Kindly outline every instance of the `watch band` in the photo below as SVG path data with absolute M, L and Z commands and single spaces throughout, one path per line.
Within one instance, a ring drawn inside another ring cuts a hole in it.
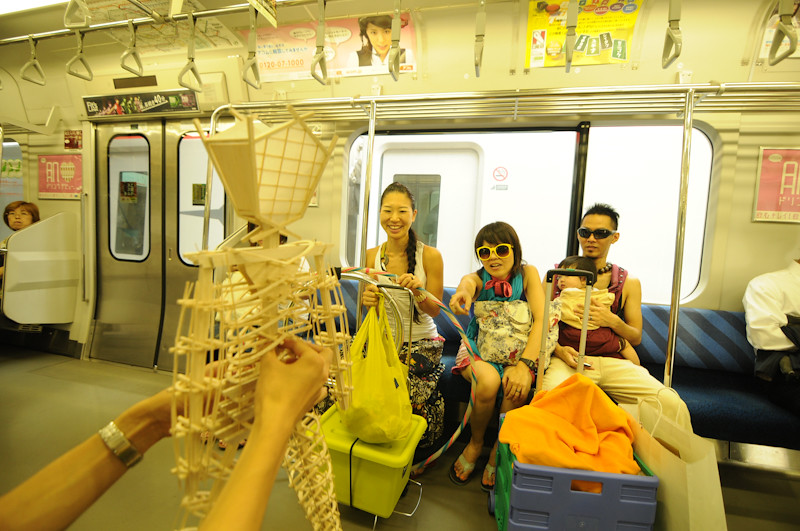
M 525 358 L 519 358 L 519 362 L 523 363 L 527 366 L 531 373 L 531 374 L 533 378 L 536 374 L 537 370 L 536 363 L 532 360 Z
M 142 456 L 139 452 L 130 442 L 112 420 L 109 424 L 99 430 L 98 432 L 100 436 L 109 449 L 124 463 L 127 468 L 130 468 L 141 460 Z

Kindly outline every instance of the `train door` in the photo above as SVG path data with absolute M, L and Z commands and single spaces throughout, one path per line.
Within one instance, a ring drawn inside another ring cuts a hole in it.
M 196 270 L 187 254 L 201 248 L 207 157 L 198 136 L 188 122 L 146 122 L 137 124 L 102 124 L 97 126 L 97 257 L 98 297 L 91 357 L 140 366 L 171 370 L 174 364 L 169 349 L 174 343 L 180 311 L 177 301 L 183 294 L 186 283 L 196 279 Z M 213 218 L 208 245 L 212 248 L 223 238 L 224 200 L 218 199 L 212 209 Z M 225 197 L 217 180 L 215 197 Z

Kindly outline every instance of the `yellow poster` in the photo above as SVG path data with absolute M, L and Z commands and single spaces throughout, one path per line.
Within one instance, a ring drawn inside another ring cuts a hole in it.
M 624 63 L 628 63 L 636 20 L 644 0 L 578 0 L 578 14 L 575 46 L 571 65 L 586 65 Z M 565 66 L 565 42 L 567 31 L 567 13 L 569 0 L 558 2 L 539 0 L 530 0 L 528 13 L 526 63 L 529 68 L 560 66 Z

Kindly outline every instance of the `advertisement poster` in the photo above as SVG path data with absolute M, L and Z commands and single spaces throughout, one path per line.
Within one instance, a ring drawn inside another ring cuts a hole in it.
M 195 111 L 199 110 L 195 92 L 191 90 L 170 90 L 166 91 L 103 96 L 83 97 L 87 117 L 146 114 Z
M 391 45 L 391 32 L 392 14 L 370 16 L 326 21 L 324 53 L 326 58 L 328 77 L 340 77 L 383 74 L 388 74 L 387 58 Z M 281 26 L 277 28 L 261 28 L 257 30 L 257 53 L 260 77 L 262 81 L 299 80 L 312 78 L 310 70 L 316 51 L 317 23 L 309 23 Z M 401 21 L 400 52 L 400 73 L 416 71 L 416 37 L 414 27 L 409 13 L 400 14 Z
M 38 167 L 39 179 L 39 199 L 80 199 L 82 184 L 82 155 L 40 155 Z
M 644 0 L 578 0 L 579 13 L 577 21 L 575 46 L 572 61 L 572 66 L 606 64 L 628 63 L 636 21 Z M 565 45 L 568 1 L 559 2 L 536 0 L 530 0 L 528 10 L 526 65 L 530 68 L 565 66 Z
M 762 148 L 759 159 L 759 171 L 756 183 L 756 192 L 753 221 L 768 221 L 800 223 L 800 149 L 780 148 Z

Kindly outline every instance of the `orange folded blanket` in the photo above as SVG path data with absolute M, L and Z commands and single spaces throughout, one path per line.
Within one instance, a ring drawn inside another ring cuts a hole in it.
M 632 442 L 634 434 L 628 421 L 634 421 L 587 377 L 576 373 L 554 389 L 537 393 L 529 405 L 507 412 L 499 436 L 500 442 L 508 443 L 512 452 L 521 463 L 605 472 L 635 474 L 641 470 L 633 458 Z

